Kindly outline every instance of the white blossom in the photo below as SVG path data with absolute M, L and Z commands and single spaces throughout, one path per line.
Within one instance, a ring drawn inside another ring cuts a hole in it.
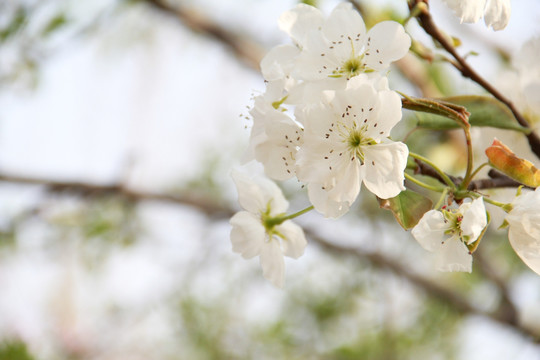
M 280 27 L 289 34 L 302 51 L 298 56 L 294 76 L 304 80 L 318 80 L 330 77 L 350 78 L 364 72 L 381 71 L 387 69 L 391 62 L 398 60 L 407 53 L 411 43 L 410 37 L 406 34 L 403 27 L 396 22 L 390 21 L 380 22 L 367 32 L 363 19 L 350 3 L 339 3 L 326 20 L 320 11 L 312 7 L 301 4 L 291 11 L 284 13 L 280 19 Z
M 495 30 L 501 30 L 505 28 L 510 20 L 511 10 L 510 0 L 444 0 L 447 4 L 461 20 L 461 22 L 470 23 L 476 23 L 480 18 L 484 17 L 484 20 L 487 27 L 491 27 Z
M 240 204 L 245 210 L 237 213 L 229 220 L 232 226 L 231 239 L 233 251 L 239 253 L 246 259 L 259 256 L 264 277 L 277 287 L 283 287 L 285 267 L 283 257 L 287 256 L 296 259 L 303 254 L 307 243 L 302 229 L 290 220 L 280 221 L 280 219 L 285 213 L 288 207 L 288 203 L 278 186 L 270 180 L 260 177 L 250 177 L 245 174 L 236 171 L 231 174 L 238 190 Z
M 384 199 L 396 196 L 404 189 L 404 171 L 408 155 L 407 146 L 400 142 L 394 142 L 388 139 L 390 131 L 401 118 L 401 100 L 395 92 L 387 90 L 377 90 L 372 83 L 365 81 L 351 81 L 347 89 L 326 93 L 327 102 L 306 109 L 297 115 L 304 124 L 304 142 L 297 155 L 297 176 L 299 180 L 308 183 L 308 194 L 312 203 L 316 209 L 327 217 L 337 217 L 342 215 L 356 199 L 362 183 L 374 194 Z
M 461 204 L 458 209 L 443 209 L 443 211 L 433 210 L 426 212 L 420 221 L 412 230 L 412 234 L 424 249 L 434 253 L 436 257 L 437 269 L 440 271 L 457 271 L 472 272 L 472 257 L 467 246 L 477 241 L 487 225 L 487 218 L 483 198 L 479 198 L 469 202 Z
M 527 266 L 540 275 L 540 187 L 534 191 L 530 191 L 524 192 L 512 202 L 512 209 L 506 217 L 509 227 L 509 240 L 514 250 Z
M 516 92 L 521 95 L 522 101 L 517 102 L 521 110 L 529 117 L 531 122 L 540 120 L 540 64 L 538 60 L 540 57 L 540 36 L 537 36 L 524 43 L 520 50 L 513 59 L 513 63 L 518 71 L 519 79 L 517 83 L 520 88 L 517 92 L 514 88 L 512 92 Z
M 286 109 L 282 108 L 281 104 L 287 96 L 283 92 L 283 81 L 278 80 L 268 83 L 266 93 L 255 98 L 254 105 L 250 112 L 253 120 L 253 125 L 250 140 L 250 146 L 248 151 L 255 159 L 263 164 L 266 175 L 275 180 L 285 180 L 294 176 L 296 151 L 303 141 L 303 128 L 287 114 Z

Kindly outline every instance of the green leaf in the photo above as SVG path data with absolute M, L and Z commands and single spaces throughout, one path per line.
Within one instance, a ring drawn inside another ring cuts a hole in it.
M 464 96 L 455 96 L 438 99 L 446 103 L 450 103 L 465 107 L 470 114 L 469 119 L 470 126 L 489 127 L 518 131 L 528 134 L 530 130 L 518 124 L 509 108 L 496 99 L 488 96 L 472 95 L 466 95 Z M 455 121 L 439 115 L 424 113 L 417 113 L 418 119 L 417 125 L 420 127 L 437 130 L 446 130 L 460 128 Z
M 454 122 L 453 126 L 466 128 L 470 128 L 469 119 L 470 114 L 465 107 L 440 99 L 420 98 L 416 98 L 400 94 L 405 97 L 402 100 L 402 107 L 411 110 L 422 113 L 426 113 L 437 116 L 446 121 L 450 120 Z
M 388 199 L 378 199 L 381 208 L 391 211 L 398 222 L 405 230 L 409 229 L 415 226 L 426 212 L 432 209 L 432 201 L 428 198 L 420 194 L 410 190 L 404 190 L 396 197 Z

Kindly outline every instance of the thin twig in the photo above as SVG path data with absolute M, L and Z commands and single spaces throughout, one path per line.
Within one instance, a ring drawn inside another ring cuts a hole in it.
M 517 109 L 511 100 L 506 97 L 487 81 L 478 74 L 467 62 L 463 57 L 458 54 L 454 46 L 435 24 L 427 6 L 418 16 L 419 22 L 423 29 L 449 53 L 457 61 L 452 63 L 457 70 L 464 76 L 472 80 L 482 87 L 500 101 L 504 103 L 509 108 L 520 125 L 530 129 L 530 125 Z M 527 137 L 531 149 L 540 159 L 540 138 L 532 131 Z M 417 4 L 422 3 L 428 4 L 426 0 L 411 0 L 408 7 L 412 10 Z
M 182 24 L 196 33 L 200 33 L 216 40 L 225 45 L 240 59 L 252 69 L 259 70 L 259 64 L 266 51 L 261 45 L 245 36 L 240 35 L 219 25 L 205 16 L 193 10 L 187 9 L 178 5 L 172 5 L 164 0 L 144 0 L 149 4 L 155 8 L 178 19 Z

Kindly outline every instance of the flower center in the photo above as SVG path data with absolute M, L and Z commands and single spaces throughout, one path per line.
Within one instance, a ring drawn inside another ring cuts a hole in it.
M 362 165 L 364 162 L 364 154 L 362 150 L 362 146 L 376 145 L 376 141 L 371 138 L 365 136 L 365 128 L 363 127 L 359 129 L 357 128 L 350 129 L 348 136 L 346 140 L 347 146 L 351 153 L 359 159 Z
M 361 61 L 360 57 L 349 58 L 341 67 L 341 72 L 347 74 L 351 77 L 355 76 L 362 72 L 362 71 L 364 67 Z
M 275 227 L 281 224 L 285 221 L 284 214 L 280 214 L 273 216 L 270 214 L 271 210 L 271 206 L 270 201 L 267 205 L 267 208 L 265 212 L 260 214 L 261 216 L 261 221 L 265 229 L 267 235 L 267 241 L 271 241 L 275 236 L 285 239 L 285 236 L 278 231 Z
M 444 233 L 453 237 L 456 236 L 463 242 L 468 243 L 469 237 L 462 234 L 461 225 L 463 219 L 463 215 L 459 212 L 445 209 L 441 209 L 443 214 L 446 222 L 450 223 L 450 228 Z

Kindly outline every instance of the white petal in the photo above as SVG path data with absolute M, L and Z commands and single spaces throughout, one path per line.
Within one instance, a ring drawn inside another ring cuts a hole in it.
M 230 236 L 234 252 L 239 253 L 246 259 L 248 259 L 260 254 L 261 249 L 265 239 L 265 230 L 259 218 L 253 214 L 246 211 L 240 211 L 233 216 L 230 220 L 232 227 Z
M 530 39 L 524 43 L 518 52 L 513 59 L 513 63 L 515 64 L 517 68 L 521 70 L 528 75 L 530 74 L 531 70 L 533 70 L 534 74 L 533 76 L 539 76 L 540 67 L 537 60 L 540 56 L 540 37 L 537 36 Z
M 290 89 L 286 102 L 289 104 L 301 105 L 296 107 L 297 110 L 312 106 L 320 102 L 324 101 L 325 97 L 324 92 L 331 90 L 340 90 L 345 88 L 347 84 L 347 80 L 345 77 L 337 78 L 330 78 L 326 77 L 315 81 L 304 81 L 299 83 Z M 298 117 L 296 121 L 302 122 Z
M 294 176 L 294 172 L 296 160 L 297 147 L 301 145 L 303 141 L 303 129 L 295 122 L 287 116 L 282 114 L 278 121 L 266 121 L 264 128 L 267 138 L 255 146 L 254 153 L 256 160 L 260 162 L 264 165 L 266 175 L 275 180 L 285 180 Z
M 375 25 L 368 33 L 368 42 L 366 46 L 364 61 L 369 67 L 375 70 L 381 70 L 385 69 L 393 62 L 400 59 L 407 54 L 411 44 L 411 40 L 408 34 L 406 34 L 403 26 L 393 21 L 384 21 Z
M 269 177 L 275 180 L 282 181 L 292 178 L 295 174 L 295 163 L 294 156 L 296 153 L 296 149 L 288 149 L 277 143 L 270 141 L 267 139 L 255 148 L 255 158 L 263 164 L 265 174 Z
M 526 265 L 538 274 L 540 275 L 540 238 L 532 236 L 521 223 L 517 222 L 518 223 L 511 223 L 509 229 L 509 240 L 514 250 Z
M 320 10 L 312 6 L 304 4 L 298 4 L 295 8 L 282 14 L 279 19 L 278 24 L 280 29 L 288 34 L 297 43 L 301 46 L 304 46 L 306 37 L 309 33 L 315 31 L 321 27 L 323 22 L 323 16 Z
M 519 256 L 531 269 L 540 275 L 540 186 L 534 192 L 523 190 L 523 193 L 512 202 L 512 209 L 507 216 L 506 220 L 509 224 L 509 240 L 515 251 Z
M 470 203 L 463 204 L 460 206 L 460 210 L 463 216 L 463 219 L 461 223 L 461 228 L 463 235 L 469 236 L 468 244 L 470 244 L 475 241 L 476 241 L 484 229 L 487 225 L 487 218 L 483 198 L 479 198 L 474 200 Z
M 282 242 L 283 255 L 296 259 L 303 255 L 307 242 L 302 228 L 293 222 L 289 220 L 281 224 L 282 225 L 277 226 L 276 230 L 286 237 Z
M 388 80 L 387 76 L 383 76 L 379 73 L 375 72 L 370 73 L 365 73 L 355 76 L 348 81 L 347 82 L 347 89 L 356 89 L 362 86 L 367 84 L 371 85 L 378 91 L 385 90 L 389 90 Z
M 283 287 L 284 279 L 285 268 L 283 255 L 280 246 L 279 241 L 274 239 L 268 242 L 264 242 L 260 254 L 260 262 L 263 272 L 263 276 L 273 284 L 277 287 L 281 288 Z
M 365 176 L 363 180 L 364 184 L 369 190 L 380 198 L 387 199 L 396 196 L 403 190 L 405 190 L 404 183 L 404 170 L 407 164 L 408 150 L 407 146 L 403 143 L 399 142 L 391 142 L 363 147 L 365 159 Z
M 402 105 L 400 96 L 395 91 L 379 91 L 377 94 L 378 100 L 374 109 L 373 110 L 374 114 L 369 120 L 366 135 L 378 141 L 383 138 L 390 136 L 390 132 L 393 128 L 402 118 Z
M 483 16 L 486 2 L 486 0 L 444 0 L 448 5 L 455 13 L 461 20 L 461 22 L 472 23 L 476 22 Z
M 444 216 L 441 211 L 431 210 L 424 214 L 416 226 L 412 229 L 411 233 L 415 239 L 419 242 L 422 247 L 430 252 L 434 252 L 438 250 L 447 237 L 444 233 L 449 229 L 448 225 L 445 222 Z
M 280 45 L 271 49 L 262 60 L 260 65 L 263 76 L 266 80 L 271 81 L 285 78 L 288 75 L 293 71 L 296 58 L 300 52 L 298 48 L 292 45 Z
M 366 33 L 365 23 L 359 13 L 353 9 L 352 4 L 348 2 L 343 2 L 337 5 L 323 25 L 323 32 L 326 38 L 331 42 L 342 42 L 343 46 L 338 46 L 342 44 L 335 44 L 334 48 L 342 57 L 347 58 L 351 55 L 351 48 L 350 44 L 353 40 L 358 52 L 363 44 Z
M 356 199 L 360 191 L 361 183 L 361 179 L 365 176 L 364 169 L 357 160 L 353 161 L 346 161 L 346 165 L 341 170 L 340 174 L 336 177 L 334 187 L 328 190 L 329 199 L 341 203 L 345 202 L 350 206 Z
M 275 183 L 268 179 L 258 176 L 251 177 L 245 174 L 235 170 L 233 170 L 231 175 L 236 185 L 238 192 L 240 205 L 249 212 L 258 214 L 258 213 L 266 211 L 268 204 L 270 204 L 272 210 L 271 214 L 278 214 L 286 211 L 288 207 L 288 202 L 283 195 L 282 191 Z
M 338 202 L 330 198 L 329 199 L 328 191 L 322 189 L 322 185 L 318 183 L 309 183 L 308 186 L 308 193 L 309 199 L 315 208 L 315 210 L 322 214 L 328 218 L 338 218 L 345 214 L 349 210 L 350 206 L 348 202 L 342 201 L 343 202 Z
M 331 49 L 328 40 L 325 39 L 321 32 L 313 32 L 306 40 L 306 44 L 305 48 L 297 58 L 293 75 L 295 77 L 302 80 L 318 80 L 326 78 L 331 75 L 336 68 L 338 69 L 341 67 L 343 59 L 337 49 Z M 348 50 L 350 53 L 350 46 Z
M 437 270 L 447 272 L 453 272 L 458 271 L 471 273 L 472 269 L 472 258 L 465 244 L 457 238 L 451 238 L 446 240 L 442 246 L 435 253 L 437 266 Z
M 487 0 L 486 8 L 485 10 L 484 19 L 486 26 L 491 27 L 495 30 L 500 30 L 504 29 L 507 25 L 509 21 L 511 13 L 511 7 L 510 0 Z
M 527 103 L 536 114 L 540 114 L 540 77 L 536 81 L 529 84 L 524 87 L 522 91 L 523 91 Z M 538 126 L 538 124 L 535 125 Z

